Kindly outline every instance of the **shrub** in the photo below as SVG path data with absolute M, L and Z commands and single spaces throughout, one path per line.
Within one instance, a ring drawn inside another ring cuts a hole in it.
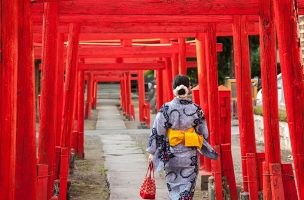
M 279 109 L 279 114 L 278 118 L 279 116 L 279 121 L 286 122 L 287 122 L 287 114 L 285 110 L 281 109 Z M 254 109 L 254 114 L 257 115 L 263 116 L 263 111 L 262 106 L 255 106 Z

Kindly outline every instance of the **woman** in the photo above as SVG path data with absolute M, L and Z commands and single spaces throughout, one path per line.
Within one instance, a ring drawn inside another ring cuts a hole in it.
M 206 123 L 202 109 L 186 97 L 190 91 L 190 82 L 188 77 L 186 76 L 177 75 L 173 82 L 173 91 L 175 98 L 170 102 L 164 104 L 156 116 L 152 130 L 148 140 L 147 152 L 149 153 L 149 162 L 153 161 L 154 167 L 157 171 L 163 168 L 165 169 L 167 186 L 168 187 L 170 200 L 192 200 L 195 188 L 196 180 L 199 171 L 198 162 L 197 150 L 212 159 L 216 159 L 217 155 L 212 148 L 206 141 L 208 134 Z

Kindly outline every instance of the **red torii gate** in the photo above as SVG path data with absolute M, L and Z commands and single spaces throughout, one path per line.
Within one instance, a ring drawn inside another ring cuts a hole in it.
M 102 15 L 116 14 L 131 15 L 155 15 L 159 14 L 176 15 L 220 15 L 224 13 L 228 15 L 260 15 L 260 21 L 262 61 L 263 93 L 267 96 L 263 98 L 265 119 L 265 142 L 266 166 L 275 176 L 271 176 L 272 183 L 280 179 L 281 167 L 279 156 L 272 156 L 272 152 L 279 152 L 276 104 L 275 55 L 274 23 L 278 30 L 278 39 L 287 112 L 299 194 L 299 199 L 304 197 L 304 177 L 303 161 L 304 151 L 301 147 L 304 138 L 301 134 L 304 128 L 304 120 L 302 115 L 304 108 L 302 100 L 304 96 L 303 85 L 303 79 L 297 35 L 295 2 L 290 0 L 278 0 L 258 2 L 254 0 L 246 1 L 217 0 L 210 2 L 192 1 L 186 5 L 181 2 L 148 2 L 136 1 L 119 3 L 128 3 L 126 7 L 113 6 L 111 0 L 105 0 L 97 4 L 93 1 L 79 1 L 79 3 L 65 1 L 46 3 L 45 20 L 49 22 L 44 25 L 45 31 L 43 61 L 43 73 L 48 76 L 43 81 L 44 88 L 41 103 L 41 110 L 46 109 L 41 117 L 46 117 L 45 121 L 41 121 L 43 136 L 50 140 L 50 151 L 52 151 L 55 139 L 46 133 L 55 130 L 54 110 L 55 106 L 46 104 L 53 98 L 55 91 L 50 86 L 51 77 L 55 75 L 56 58 L 58 54 L 52 46 L 57 43 L 58 3 L 60 14 L 68 14 L 75 15 L 91 13 Z M 0 163 L 1 183 L 0 195 L 9 200 L 21 194 L 14 186 L 16 162 L 15 152 L 22 151 L 23 146 L 15 144 L 26 138 L 26 144 L 33 144 L 34 138 L 34 132 L 33 127 L 26 127 L 22 124 L 18 125 L 19 119 L 16 114 L 18 109 L 18 116 L 24 114 L 24 116 L 33 115 L 34 109 L 30 109 L 33 104 L 32 92 L 34 87 L 22 90 L 19 80 L 25 73 L 17 75 L 16 69 L 22 68 L 22 63 L 17 64 L 16 60 L 24 55 L 28 60 L 31 56 L 22 54 L 22 45 L 17 49 L 18 36 L 20 42 L 23 35 L 29 41 L 31 35 L 24 32 L 29 30 L 28 18 L 24 18 L 24 29 L 20 29 L 20 34 L 17 34 L 18 30 L 17 23 L 23 23 L 21 19 L 17 22 L 18 13 L 16 9 L 18 4 L 16 0 L 2 2 L 1 19 L 1 40 L 3 41 L 1 67 L 1 96 L 5 97 L 1 104 L 1 118 L 0 125 L 2 129 L 0 151 L 1 157 L 6 159 L 10 155 L 8 162 Z M 234 41 L 237 52 L 235 56 L 237 80 L 238 98 L 241 107 L 246 106 L 249 101 L 249 80 L 248 47 L 246 23 L 246 16 L 234 16 L 233 21 Z M 216 34 L 214 22 L 210 20 L 211 24 L 203 28 L 194 28 L 174 30 L 169 31 L 184 32 L 177 38 L 188 37 L 185 29 L 196 32 L 206 32 L 205 38 L 206 48 L 206 69 L 208 76 L 207 80 L 209 108 L 217 108 L 216 62 L 215 39 Z M 250 145 L 242 146 L 242 154 L 246 160 L 254 163 L 255 145 L 252 135 L 253 126 L 252 121 L 252 104 L 244 110 L 239 109 L 241 136 L 246 141 L 240 143 L 250 142 Z M 76 25 L 68 46 L 69 51 L 67 64 L 69 77 L 67 82 L 65 96 L 73 101 L 75 98 L 73 85 L 76 85 L 74 80 L 77 70 L 70 66 L 77 66 L 77 46 L 71 44 L 78 44 L 80 28 Z M 217 130 L 218 113 L 209 112 L 209 123 L 212 143 L 219 146 L 218 139 L 214 134 Z M 68 136 L 71 128 L 73 112 L 68 112 L 72 105 L 64 105 L 64 129 L 62 137 Z M 39 158 L 44 164 L 48 163 L 51 177 L 48 183 L 52 183 L 53 153 L 47 156 L 47 161 L 43 161 L 45 150 L 39 141 Z M 27 179 L 16 172 L 16 180 L 20 180 L 20 186 L 28 188 L 32 193 L 27 195 L 31 199 L 35 199 L 35 183 L 28 185 Z M 22 103 L 20 96 L 16 99 L 17 87 L 29 97 L 28 113 L 16 106 Z M 61 165 L 62 169 L 60 200 L 65 198 L 66 177 L 62 176 L 69 170 L 63 168 L 68 165 Z M 20 0 L 18 5 L 25 5 L 19 13 L 30 14 L 30 2 Z M 256 198 L 256 183 L 249 181 L 249 190 L 251 198 Z M 273 196 L 283 197 L 281 188 L 271 187 Z M 35 161 L 28 161 L 28 169 L 34 170 L 36 165 Z M 20 136 L 19 126 L 26 129 L 28 135 Z M 22 85 L 33 83 L 33 77 L 29 76 Z M 284 185 L 284 194 L 287 198 L 292 195 Z M 163 28 L 151 29 L 155 31 L 152 35 L 158 35 L 157 31 L 167 31 Z M 34 155 L 35 147 L 27 147 L 27 151 Z M 303 2 L 298 0 L 300 13 L 303 9 Z M 131 36 L 120 33 L 121 39 L 125 37 L 130 39 Z M 61 144 L 69 149 L 69 140 Z M 139 37 L 146 37 L 150 34 L 141 32 Z M 27 64 L 26 72 L 31 73 L 30 69 L 31 64 Z M 217 188 L 217 199 L 221 199 L 221 193 Z M 32 125 L 34 119 L 29 117 L 21 117 L 28 119 Z M 256 175 L 256 169 L 249 174 L 249 180 L 251 175 Z M 33 13 L 39 13 L 39 9 L 33 8 Z M 200 67 L 204 67 L 201 59 L 198 63 Z M 244 159 L 243 170 L 248 165 Z M 272 12 L 272 1 L 274 6 L 274 18 Z M 63 155 L 69 152 L 62 148 Z M 118 37 L 107 34 L 108 38 Z M 54 98 L 51 103 L 59 102 Z M 240 47 L 244 47 L 245 51 L 240 51 Z M 243 186 L 246 192 L 246 181 Z M 101 31 L 98 28 L 91 31 Z M 130 9 L 135 7 L 143 9 Z M 153 26 L 153 22 L 147 25 Z M 247 167 L 251 170 L 255 167 Z M 137 35 L 135 30 L 133 36 Z M 86 30 L 85 26 L 81 31 Z M 272 80 L 267 84 L 267 80 Z M 274 141 L 275 145 L 271 145 Z

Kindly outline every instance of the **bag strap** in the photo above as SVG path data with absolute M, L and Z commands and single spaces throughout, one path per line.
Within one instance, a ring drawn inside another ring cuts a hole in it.
M 150 162 L 149 165 L 147 172 L 146 177 L 153 178 L 154 180 L 154 169 L 153 162 Z

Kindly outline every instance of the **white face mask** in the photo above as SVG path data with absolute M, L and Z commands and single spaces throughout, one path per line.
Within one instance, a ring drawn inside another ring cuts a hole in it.
M 178 86 L 173 90 L 173 94 L 177 97 L 180 98 L 186 98 L 187 97 L 189 93 L 189 89 L 185 86 L 184 85 L 180 85 Z M 179 95 L 178 92 L 182 89 L 186 90 L 185 91 L 185 94 L 183 95 Z

